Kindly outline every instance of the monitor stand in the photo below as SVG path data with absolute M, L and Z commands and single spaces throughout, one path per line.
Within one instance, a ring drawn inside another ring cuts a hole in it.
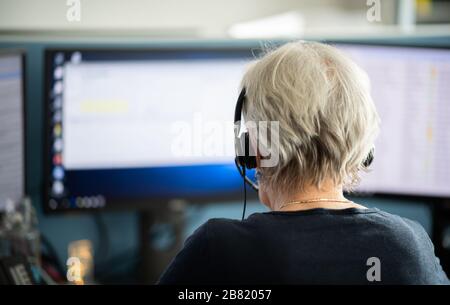
M 140 211 L 140 221 L 139 225 L 140 243 L 140 255 L 141 259 L 138 273 L 141 283 L 148 284 L 155 284 L 165 269 L 181 248 L 184 242 L 185 224 L 185 213 L 187 206 L 187 202 L 180 200 L 174 200 L 164 204 L 152 205 L 155 208 Z

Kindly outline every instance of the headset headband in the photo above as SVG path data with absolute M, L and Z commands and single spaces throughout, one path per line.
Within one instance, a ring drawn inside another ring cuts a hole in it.
M 244 88 L 243 88 L 240 93 L 236 104 L 234 116 L 234 123 L 236 124 L 241 121 L 242 111 L 246 93 L 246 89 Z

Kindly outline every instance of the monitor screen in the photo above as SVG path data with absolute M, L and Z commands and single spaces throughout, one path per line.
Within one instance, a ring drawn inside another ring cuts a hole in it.
M 24 74 L 23 53 L 14 51 L 2 51 L 0 53 L 0 209 L 5 208 L 8 203 L 16 203 L 23 198 L 25 189 L 24 160 L 25 159 L 24 150 L 24 82 L 23 80 Z
M 233 118 L 241 78 L 252 54 L 249 50 L 58 50 L 48 50 L 46 54 L 47 80 L 47 129 L 45 193 L 44 201 L 50 210 L 67 209 L 90 209 L 118 203 L 131 204 L 135 202 L 174 199 L 208 199 L 235 198 L 242 193 L 242 181 L 234 165 L 234 149 Z
M 352 57 L 368 74 L 371 81 L 371 94 L 378 110 L 381 121 L 381 130 L 376 143 L 374 160 L 371 172 L 363 175 L 359 191 L 373 193 L 380 193 L 430 197 L 450 197 L 450 49 L 378 46 L 342 45 L 338 46 Z

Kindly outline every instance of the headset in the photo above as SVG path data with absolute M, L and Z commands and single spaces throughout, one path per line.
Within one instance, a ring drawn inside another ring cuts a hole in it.
M 245 100 L 246 90 L 247 89 L 243 88 L 236 103 L 234 119 L 235 145 L 235 155 L 236 153 L 235 162 L 236 166 L 240 174 L 246 183 L 248 184 L 256 191 L 258 190 L 258 186 L 249 178 L 245 174 L 245 169 L 253 169 L 257 167 L 256 155 L 253 148 L 250 144 L 250 140 L 249 131 L 241 131 L 241 118 Z
M 244 183 L 244 203 L 242 216 L 242 220 L 246 219 L 245 218 L 246 206 L 246 199 L 247 195 L 246 190 L 246 185 L 249 184 L 256 192 L 259 189 L 256 183 L 253 182 L 246 174 L 246 169 L 253 169 L 257 167 L 256 155 L 254 152 L 253 148 L 250 144 L 250 140 L 249 131 L 241 131 L 241 121 L 242 113 L 246 96 L 246 90 L 247 89 L 243 88 L 240 93 L 236 104 L 234 117 L 235 149 L 235 162 L 237 169 L 239 173 L 243 179 Z
M 259 189 L 258 185 L 249 178 L 246 174 L 246 169 L 253 169 L 257 167 L 257 163 L 256 154 L 253 147 L 250 144 L 250 140 L 249 131 L 241 131 L 241 120 L 243 113 L 244 104 L 246 99 L 246 90 L 244 86 L 240 93 L 236 104 L 234 116 L 235 150 L 235 163 L 238 171 L 244 182 L 244 203 L 242 219 L 243 221 L 245 217 L 246 205 L 246 185 L 248 185 L 257 192 Z M 366 169 L 373 163 L 375 148 L 373 147 L 369 152 L 362 164 Z

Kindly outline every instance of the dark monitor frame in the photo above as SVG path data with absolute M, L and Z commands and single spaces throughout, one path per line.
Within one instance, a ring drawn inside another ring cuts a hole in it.
M 149 53 L 158 54 L 194 52 L 220 52 L 235 53 L 239 55 L 247 53 L 252 58 L 255 54 L 254 49 L 246 47 L 225 46 L 215 47 L 143 47 L 120 47 L 114 46 L 110 48 L 106 47 L 99 48 L 83 46 L 79 48 L 71 47 L 63 47 L 59 48 L 53 47 L 44 49 L 44 90 L 43 94 L 44 108 L 44 141 L 43 164 L 43 174 L 42 199 L 43 209 L 45 213 L 64 213 L 68 212 L 73 213 L 80 212 L 80 213 L 100 211 L 105 210 L 121 210 L 125 209 L 148 210 L 164 208 L 169 202 L 180 200 L 192 204 L 204 204 L 222 202 L 228 202 L 243 199 L 244 189 L 235 192 L 219 194 L 211 196 L 190 196 L 187 198 L 134 198 L 129 200 L 123 199 L 109 199 L 105 208 L 82 209 L 74 208 L 52 210 L 47 203 L 49 197 L 49 181 L 51 165 L 50 155 L 49 153 L 51 136 L 50 119 L 50 111 L 49 94 L 51 87 L 51 58 L 54 53 L 59 52 L 99 52 L 113 55 L 122 53 L 133 54 L 142 54 Z M 257 193 L 248 191 L 246 196 L 250 199 L 257 199 Z M 230 164 L 234 164 L 234 160 L 230 160 Z
M 26 51 L 23 49 L 18 49 L 15 48 L 11 49 L 0 49 L 0 57 L 15 56 L 19 56 L 21 59 L 21 80 L 22 86 L 21 90 L 22 98 L 22 135 L 22 162 L 23 170 L 22 174 L 23 180 L 23 187 L 22 192 L 24 197 L 28 196 L 28 186 L 27 163 L 27 151 L 28 153 L 27 144 L 27 113 L 27 98 L 26 91 L 27 93 L 26 76 Z

